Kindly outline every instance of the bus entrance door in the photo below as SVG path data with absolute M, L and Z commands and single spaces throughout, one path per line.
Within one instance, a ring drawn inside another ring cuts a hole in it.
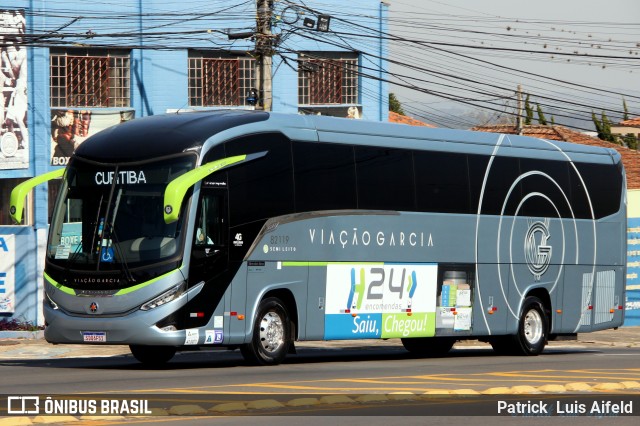
M 216 309 L 223 313 L 224 307 L 221 303 L 226 287 L 229 262 L 228 255 L 227 189 L 207 188 L 203 185 L 200 194 L 192 247 L 191 262 L 189 272 L 189 287 L 204 281 L 204 286 L 202 290 L 189 305 L 189 309 L 187 321 L 189 327 L 199 327 L 207 324 Z

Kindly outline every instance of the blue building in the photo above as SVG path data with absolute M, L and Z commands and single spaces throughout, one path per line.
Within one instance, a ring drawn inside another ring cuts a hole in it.
M 233 0 L 128 0 L 117 2 L 99 2 L 27 0 L 0 0 L 0 283 L 0 315 L 41 325 L 42 271 L 49 216 L 59 186 L 54 183 L 36 188 L 27 200 L 24 223 L 17 225 L 10 223 L 8 208 L 10 191 L 23 180 L 65 166 L 72 151 L 88 137 L 109 126 L 132 118 L 180 110 L 269 107 L 276 112 L 331 115 L 386 122 L 388 114 L 388 91 L 386 81 L 386 47 L 387 5 L 376 0 L 351 0 L 347 10 L 342 1 Z M 258 91 L 262 55 L 271 60 L 272 90 Z

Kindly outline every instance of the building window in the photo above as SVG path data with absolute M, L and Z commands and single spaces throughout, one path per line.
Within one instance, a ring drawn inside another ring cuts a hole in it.
M 231 54 L 191 51 L 189 57 L 189 78 L 188 83 L 189 105 L 202 107 L 217 106 L 242 106 L 249 105 L 246 101 L 248 91 L 254 88 L 255 72 L 255 61 L 252 57 Z
M 358 104 L 358 57 L 357 53 L 343 52 L 341 53 L 308 53 L 300 55 L 298 61 L 298 92 L 299 104 L 306 105 L 353 104 Z
M 69 50 L 52 50 L 50 57 L 50 91 L 51 107 L 130 107 L 130 58 L 128 52 L 99 50 Z

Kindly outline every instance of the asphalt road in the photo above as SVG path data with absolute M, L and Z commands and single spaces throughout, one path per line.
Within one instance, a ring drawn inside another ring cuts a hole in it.
M 426 392 L 434 390 L 451 390 L 464 388 L 483 391 L 489 388 L 522 385 L 539 386 L 583 381 L 595 384 L 603 382 L 640 381 L 640 347 L 606 346 L 559 342 L 549 346 L 543 355 L 536 357 L 498 356 L 486 345 L 457 346 L 444 358 L 416 358 L 406 352 L 399 343 L 371 346 L 298 347 L 298 354 L 289 356 L 282 365 L 269 367 L 247 366 L 238 351 L 211 351 L 179 353 L 165 368 L 155 370 L 144 367 L 127 354 L 107 357 L 69 357 L 53 359 L 0 359 L 0 393 L 60 393 L 62 388 L 66 393 L 109 392 L 153 392 L 189 391 L 213 393 L 351 393 Z
M 147 400 L 153 407 L 154 417 L 112 416 L 106 418 L 79 415 L 56 418 L 31 416 L 0 418 L 0 426 L 54 421 L 58 424 L 106 424 L 201 425 L 214 423 L 218 425 L 272 424 L 285 425 L 303 423 L 307 426 L 334 423 L 369 426 L 395 424 L 402 415 L 402 425 L 469 423 L 469 418 L 457 417 L 464 414 L 495 415 L 497 398 L 526 402 L 532 397 L 574 402 L 586 396 L 612 402 L 616 398 L 640 398 L 640 327 L 623 328 L 581 335 L 576 342 L 551 342 L 541 357 L 496 356 L 488 345 L 472 341 L 457 344 L 448 357 L 427 359 L 411 357 L 397 340 L 379 341 L 297 342 L 298 354 L 288 357 L 283 365 L 272 367 L 248 367 L 238 352 L 222 351 L 178 354 L 163 370 L 147 369 L 132 358 L 125 346 L 50 345 L 40 339 L 0 338 L 0 396 L 36 394 L 58 398 L 63 394 L 88 398 L 114 399 L 137 398 Z M 548 417 L 516 415 L 519 422 L 552 425 L 563 419 L 563 423 L 602 424 L 603 419 L 616 424 L 636 424 L 640 403 L 638 399 L 633 417 Z M 513 424 L 513 417 L 490 417 L 494 425 Z M 4 402 L 0 398 L 0 417 Z
M 487 345 L 458 345 L 444 358 L 414 358 L 398 343 L 388 342 L 382 345 L 362 346 L 319 345 L 302 347 L 282 365 L 270 367 L 248 367 L 237 351 L 180 353 L 162 370 L 147 369 L 128 355 L 76 358 L 72 357 L 39 359 L 0 357 L 0 395 L 49 395 L 72 394 L 93 395 L 97 398 L 136 397 L 149 400 L 170 415 L 142 419 L 110 418 L 107 423 L 132 422 L 159 424 L 210 424 L 212 411 L 204 417 L 182 417 L 198 414 L 197 407 L 206 411 L 218 406 L 216 424 L 246 424 L 261 419 L 260 424 L 300 424 L 300 419 L 309 424 L 315 424 L 316 416 L 337 416 L 351 424 L 387 424 L 384 416 L 407 416 L 403 424 L 424 424 L 424 401 L 428 394 L 449 395 L 437 401 L 437 409 L 428 413 L 434 424 L 460 424 L 449 414 L 462 414 L 471 409 L 473 400 L 494 411 L 496 402 L 490 398 L 508 398 L 524 402 L 533 397 L 559 398 L 563 395 L 589 395 L 607 399 L 612 397 L 638 398 L 633 418 L 616 417 L 616 424 L 636 424 L 640 409 L 640 347 L 636 345 L 617 345 L 557 342 L 549 346 L 543 355 L 536 357 L 497 356 Z M 499 425 L 506 420 L 499 418 L 491 423 Z M 367 422 L 363 416 L 376 415 Z

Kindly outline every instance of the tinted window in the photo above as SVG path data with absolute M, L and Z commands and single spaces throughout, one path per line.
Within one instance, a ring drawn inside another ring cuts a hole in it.
M 483 196 L 482 210 L 482 214 L 501 215 L 514 215 L 521 198 L 521 187 L 517 183 L 512 190 L 512 185 L 517 181 L 520 174 L 519 158 L 509 157 L 494 157 L 487 180 Z
M 619 167 L 615 165 L 575 163 L 586 186 L 596 218 L 601 218 L 615 213 L 619 210 L 620 206 L 622 186 L 622 176 Z M 572 192 L 572 203 L 579 212 L 581 217 L 586 218 L 591 218 L 591 214 L 588 201 L 583 184 L 573 170 L 571 174 Z
M 291 158 L 291 145 L 289 140 L 281 134 L 258 134 L 240 138 L 230 141 L 225 144 L 226 157 L 267 151 L 266 156 L 250 161 L 229 169 L 228 174 L 229 183 L 230 227 L 246 223 L 294 212 L 293 197 L 293 174 Z
M 342 209 L 357 209 L 356 196 L 356 184 L 353 147 L 349 145 L 310 143 L 301 143 L 293 143 L 296 203 L 296 210 L 300 212 L 308 211 Z
M 213 192 L 209 191 L 202 196 L 198 214 L 196 219 L 197 223 L 195 237 L 195 246 L 213 246 L 221 247 L 225 246 L 227 242 L 226 229 L 224 198 L 223 192 Z
M 531 159 L 522 159 L 520 163 L 522 173 L 527 175 L 522 180 L 523 197 L 528 197 L 523 203 L 519 215 L 523 216 L 542 217 L 559 217 L 571 218 L 572 214 L 567 201 L 570 197 L 569 171 L 567 162 L 559 161 L 546 161 Z M 539 193 L 545 196 L 536 195 Z
M 469 213 L 470 208 L 469 199 L 469 184 L 467 170 L 467 155 L 460 154 L 436 152 L 414 151 L 416 191 L 417 207 L 418 211 L 431 212 L 464 213 Z
M 487 169 L 490 156 L 478 155 L 467 155 L 467 161 L 469 173 L 470 205 L 470 213 L 477 214 L 480 200 L 480 196 L 484 179 Z
M 203 159 L 202 164 L 205 164 L 225 157 L 224 149 L 224 145 L 223 144 L 219 144 L 212 147 L 206 154 Z
M 414 210 L 414 192 L 412 151 L 384 148 L 373 148 L 356 146 L 355 150 L 358 196 L 358 208 L 363 209 L 373 209 L 407 211 Z

